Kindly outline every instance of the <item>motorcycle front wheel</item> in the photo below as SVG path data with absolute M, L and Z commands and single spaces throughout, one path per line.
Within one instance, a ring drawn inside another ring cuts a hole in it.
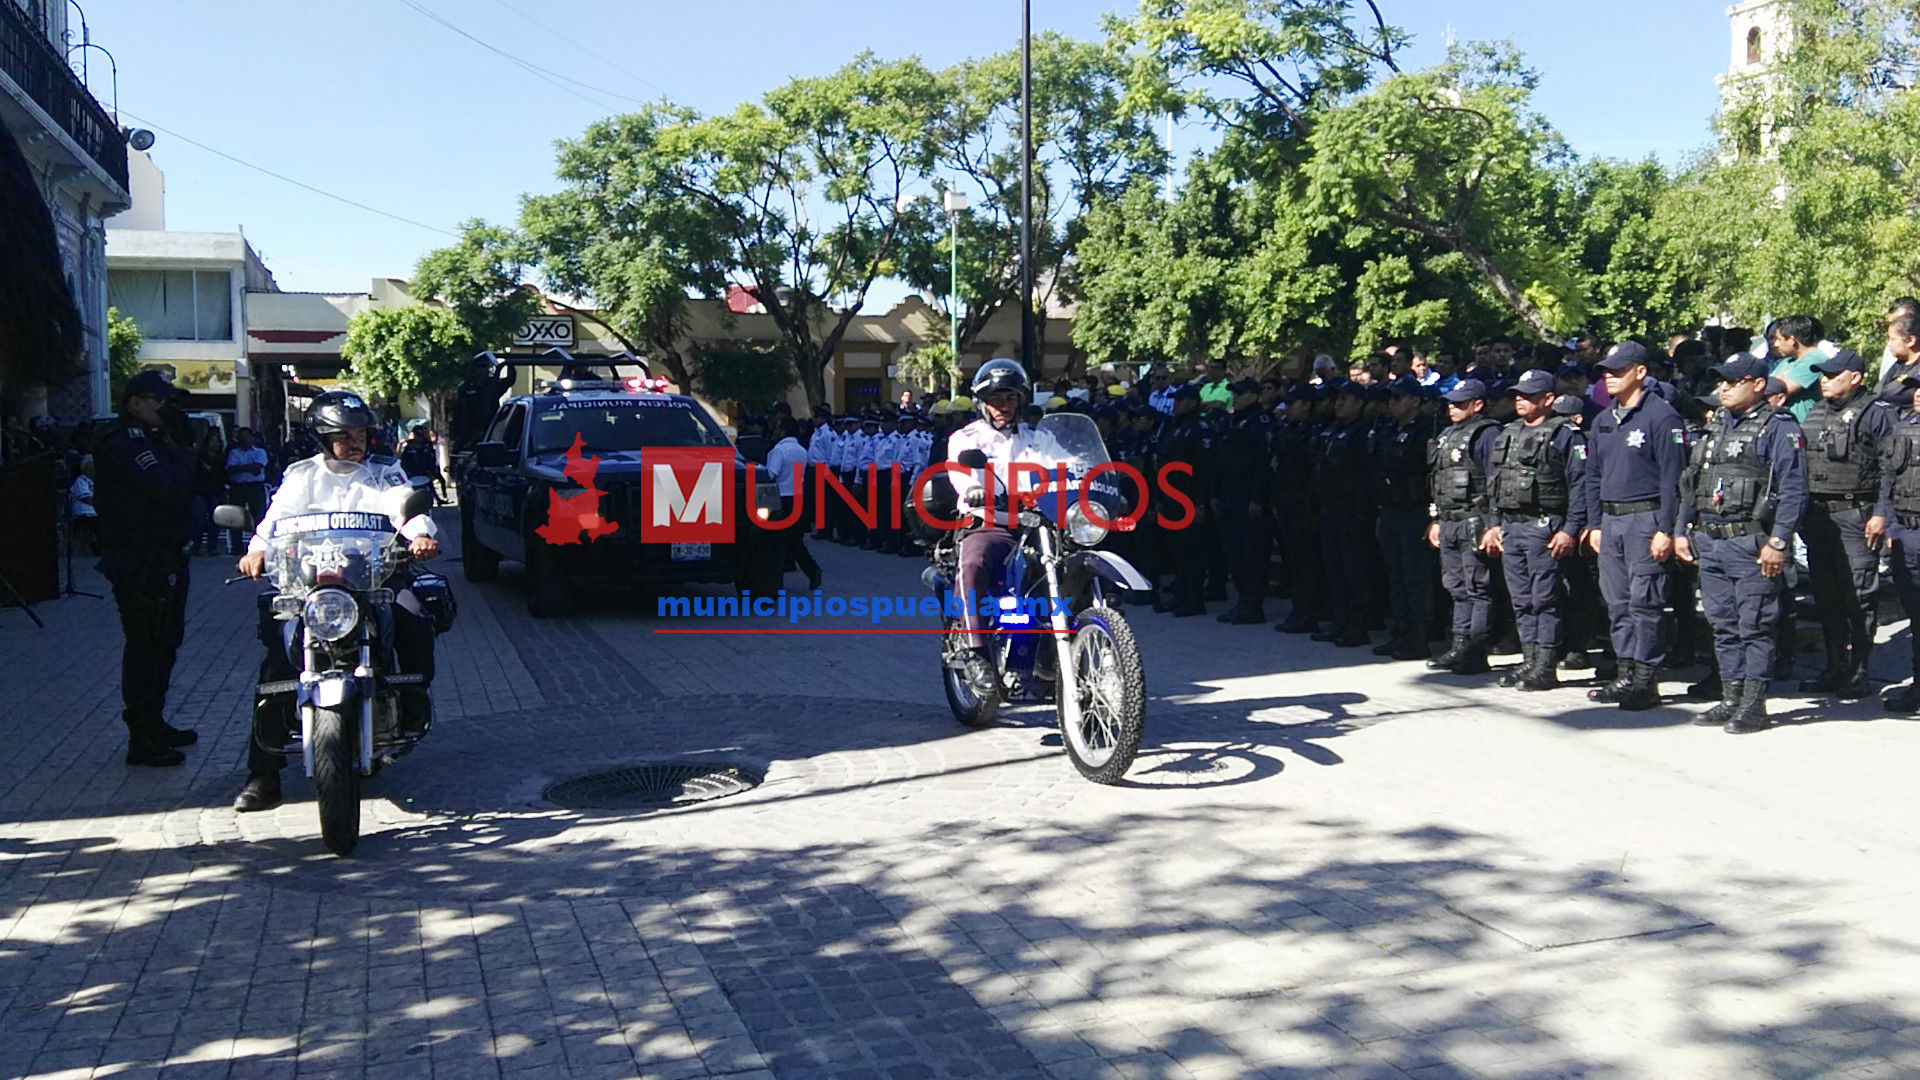
M 319 811 L 322 839 L 328 849 L 338 856 L 350 855 L 357 844 L 360 808 L 359 775 L 348 730 L 349 716 L 341 709 L 314 707 L 312 730 L 313 779 Z
M 1080 774 L 1095 783 L 1114 784 L 1124 777 L 1138 753 L 1143 736 L 1145 704 L 1144 667 L 1135 638 L 1124 616 L 1110 607 L 1098 605 L 1079 613 L 1073 633 L 1060 644 L 1060 678 L 1073 678 L 1080 704 L 1079 724 L 1068 724 L 1063 686 L 1056 696 L 1056 709 L 1067 754 Z
M 992 724 L 1001 703 L 1000 694 L 996 691 L 982 695 L 975 690 L 962 671 L 954 666 L 948 658 L 967 648 L 967 637 L 958 619 L 948 619 L 946 625 L 947 632 L 943 639 L 942 662 L 942 682 L 951 711 L 958 720 L 969 727 L 984 728 Z

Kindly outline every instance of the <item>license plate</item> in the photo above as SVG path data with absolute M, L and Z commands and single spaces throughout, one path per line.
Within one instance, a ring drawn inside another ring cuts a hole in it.
M 670 560 L 675 562 L 708 561 L 711 557 L 711 543 L 671 543 L 670 548 Z

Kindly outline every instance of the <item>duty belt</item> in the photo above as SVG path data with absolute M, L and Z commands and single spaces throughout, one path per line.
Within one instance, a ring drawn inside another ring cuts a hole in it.
M 1439 509 L 1437 513 L 1436 520 L 1449 523 L 1461 522 L 1486 516 L 1482 513 L 1468 509 Z
M 1750 535 L 1761 535 L 1768 531 L 1756 521 L 1731 521 L 1718 523 L 1704 522 L 1694 522 L 1693 530 L 1716 539 L 1727 540 Z
M 1657 498 L 1652 499 L 1624 502 L 1602 502 L 1602 510 L 1605 515 L 1622 516 L 1659 510 L 1660 502 Z
M 1514 512 L 1503 512 L 1501 518 L 1502 524 L 1537 524 L 1544 527 L 1549 523 L 1551 518 L 1558 515 L 1546 513 L 1530 514 Z
M 1901 526 L 1907 528 L 1920 529 L 1920 512 L 1897 512 L 1896 517 Z
M 1873 495 L 1839 494 L 1827 494 L 1815 493 L 1810 496 L 1813 501 L 1824 508 L 1870 509 L 1876 501 Z

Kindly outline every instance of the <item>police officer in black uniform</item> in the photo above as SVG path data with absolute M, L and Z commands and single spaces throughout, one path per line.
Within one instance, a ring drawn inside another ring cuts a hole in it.
M 1487 654 L 1492 613 L 1492 561 L 1482 549 L 1489 522 L 1488 484 L 1490 460 L 1500 425 L 1484 414 L 1487 386 L 1478 379 L 1464 379 L 1444 395 L 1451 423 L 1432 440 L 1430 452 L 1432 487 L 1428 543 L 1439 551 L 1442 583 L 1453 603 L 1450 648 L 1428 661 L 1429 669 L 1474 675 L 1488 671 Z
M 1372 466 L 1369 441 L 1370 423 L 1363 415 L 1368 390 L 1360 384 L 1345 381 L 1334 389 L 1334 418 L 1321 435 L 1313 477 L 1313 494 L 1320 511 L 1320 545 L 1333 604 L 1332 631 L 1312 634 L 1314 640 L 1329 641 L 1340 647 L 1355 647 L 1372 644 L 1366 632 L 1366 598 L 1372 594 L 1371 563 L 1362 541 L 1373 529 Z
M 1812 502 L 1799 525 L 1807 547 L 1811 585 L 1824 636 L 1826 668 L 1799 685 L 1800 691 L 1852 698 L 1862 696 L 1877 619 L 1878 555 L 1866 545 L 1865 524 L 1878 500 L 1881 446 L 1892 432 L 1896 411 L 1867 385 L 1863 360 L 1851 349 L 1842 349 L 1813 369 L 1821 375 L 1821 399 L 1814 404 L 1805 423 L 1807 480 Z
M 1766 693 L 1774 652 L 1774 622 L 1778 618 L 1792 539 L 1807 504 L 1803 433 L 1790 414 L 1766 403 L 1767 361 L 1738 353 L 1711 370 L 1721 379 L 1718 395 L 1722 407 L 1692 455 L 1682 481 L 1675 554 L 1699 566 L 1703 609 L 1713 629 L 1722 682 L 1721 703 L 1694 720 L 1697 725 L 1721 725 L 1729 734 L 1752 733 L 1767 728 Z
M 1284 415 L 1275 423 L 1273 435 L 1272 502 L 1276 512 L 1282 576 L 1291 608 L 1288 617 L 1274 628 L 1283 633 L 1317 633 L 1327 608 L 1325 571 L 1319 543 L 1318 509 L 1312 497 L 1312 480 L 1320 424 L 1312 415 L 1321 395 L 1318 388 L 1301 381 L 1287 393 Z
M 119 418 L 102 438 L 95 453 L 99 569 L 111 584 L 124 635 L 121 680 L 123 719 L 129 732 L 128 765 L 177 766 L 186 760 L 178 748 L 197 742 L 197 733 L 168 725 L 164 716 L 171 675 L 183 637 L 189 578 L 187 550 L 193 528 L 190 505 L 199 471 L 198 458 L 178 402 L 184 395 L 156 371 L 142 371 L 127 381 Z
M 1271 478 L 1271 440 L 1275 420 L 1260 401 L 1261 385 L 1257 379 L 1243 378 L 1232 383 L 1232 409 L 1216 447 L 1216 504 L 1219 510 L 1220 532 L 1236 594 L 1236 604 L 1217 620 L 1229 624 L 1265 623 L 1264 603 L 1271 549 L 1267 501 Z
M 1882 444 L 1882 463 L 1878 505 L 1865 527 L 1866 539 L 1874 548 L 1889 551 L 1895 589 L 1903 607 L 1909 613 L 1920 612 L 1920 396 L 1912 392 L 1920 385 L 1920 374 L 1901 377 L 1910 404 L 1898 410 L 1892 430 Z M 1883 704 L 1892 712 L 1911 713 L 1920 709 L 1920 634 L 1910 634 L 1910 673 L 1915 680 L 1907 686 L 1884 695 Z M 1891 385 L 1882 385 L 1882 397 L 1892 397 Z
M 1211 508 L 1213 441 L 1213 429 L 1201 413 L 1199 388 L 1189 382 L 1173 391 L 1174 415 L 1163 425 L 1156 440 L 1154 458 L 1161 471 L 1170 465 L 1186 465 L 1191 475 L 1170 474 L 1167 482 L 1178 488 L 1193 503 L 1192 520 L 1184 529 L 1161 529 L 1162 547 L 1173 574 L 1166 609 L 1179 618 L 1205 613 L 1203 594 L 1212 522 Z M 1152 516 L 1179 520 L 1178 504 L 1163 498 Z
M 1500 553 L 1523 656 L 1522 664 L 1502 675 L 1499 684 L 1527 691 L 1547 691 L 1559 685 L 1555 673 L 1567 587 L 1562 561 L 1573 554 L 1585 525 L 1585 500 L 1581 496 L 1586 464 L 1586 440 L 1575 419 L 1554 413 L 1555 377 L 1538 369 L 1524 372 L 1510 389 L 1517 417 L 1500 431 L 1492 455 L 1491 507 L 1499 522 L 1488 534 L 1489 546 Z
M 1613 404 L 1595 418 L 1589 433 L 1587 547 L 1598 555 L 1601 590 L 1607 605 L 1619 673 L 1612 683 L 1589 691 L 1588 699 L 1634 712 L 1659 706 L 1658 667 L 1671 629 L 1666 610 L 1666 563 L 1672 556 L 1674 522 L 1678 512 L 1680 476 L 1685 466 L 1685 438 L 1680 416 L 1665 399 L 1652 392 L 1649 383 L 1650 354 L 1639 342 L 1627 341 L 1613 346 L 1600 363 Z
M 1376 502 L 1378 506 L 1377 535 L 1385 565 L 1388 584 L 1388 612 L 1394 627 L 1390 639 L 1373 650 L 1375 654 L 1403 661 L 1428 658 L 1427 633 L 1433 614 L 1435 554 L 1426 541 L 1431 500 L 1429 446 L 1434 434 L 1434 424 L 1420 412 L 1426 392 L 1416 379 L 1406 376 L 1389 384 L 1388 422 L 1375 432 L 1373 452 Z

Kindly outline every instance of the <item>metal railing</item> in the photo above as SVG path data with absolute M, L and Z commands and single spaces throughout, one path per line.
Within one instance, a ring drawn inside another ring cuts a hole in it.
M 128 187 L 127 145 L 117 124 L 63 60 L 57 48 L 21 6 L 11 0 L 0 0 L 0 71 L 20 87 L 123 189 Z

